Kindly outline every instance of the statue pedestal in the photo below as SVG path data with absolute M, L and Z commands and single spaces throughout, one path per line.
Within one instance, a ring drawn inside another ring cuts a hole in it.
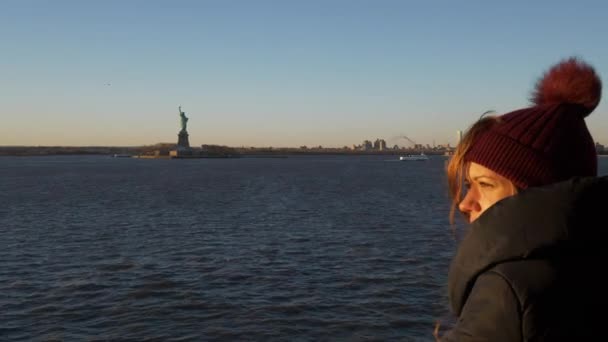
M 190 148 L 189 139 L 188 140 L 189 134 L 185 131 L 181 131 L 178 135 L 178 142 L 177 147 L 178 149 L 182 148 L 188 149 Z
M 178 135 L 178 142 L 176 150 L 172 150 L 169 154 L 171 158 L 190 158 L 195 157 L 194 150 L 190 148 L 189 139 L 189 135 L 186 130 L 181 130 Z

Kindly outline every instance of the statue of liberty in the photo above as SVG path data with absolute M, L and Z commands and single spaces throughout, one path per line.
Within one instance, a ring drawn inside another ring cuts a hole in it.
M 180 105 L 179 108 L 178 106 L 180 116 L 181 124 L 181 132 L 186 132 L 188 118 L 185 116 L 185 112 L 182 112 L 181 107 Z

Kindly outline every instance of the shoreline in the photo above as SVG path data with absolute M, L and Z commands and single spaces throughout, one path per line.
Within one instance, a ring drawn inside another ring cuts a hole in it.
M 206 152 L 204 156 L 182 156 L 189 159 L 194 158 L 285 158 L 289 156 L 314 156 L 323 155 L 356 156 L 370 156 L 374 155 L 383 156 L 397 156 L 423 153 L 427 155 L 449 156 L 451 150 L 443 149 L 410 149 L 388 150 L 348 150 L 341 148 L 308 149 L 294 148 L 236 148 L 220 146 Z M 0 146 L 0 156 L 56 156 L 97 155 L 115 157 L 170 159 L 169 151 L 172 150 L 172 146 L 155 146 L 129 147 L 105 147 L 101 146 L 81 147 L 53 146 Z M 604 151 L 597 154 L 598 158 L 608 157 L 608 151 Z M 198 153 L 203 152 L 198 148 L 192 148 Z M 175 159 L 181 159 L 181 156 Z

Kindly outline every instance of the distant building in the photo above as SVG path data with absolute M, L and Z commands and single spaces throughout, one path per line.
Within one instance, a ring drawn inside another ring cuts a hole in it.
M 462 139 L 462 132 L 461 130 L 457 130 L 457 138 L 456 145 L 458 145 Z
M 382 139 L 376 139 L 373 145 L 373 149 L 376 150 L 381 151 L 386 150 L 386 141 Z

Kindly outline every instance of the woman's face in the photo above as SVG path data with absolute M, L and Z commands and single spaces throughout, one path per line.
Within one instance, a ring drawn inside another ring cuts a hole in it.
M 508 180 L 500 175 L 485 167 L 476 163 L 471 162 L 468 167 L 465 183 L 466 188 L 468 189 L 464 198 L 459 205 L 459 210 L 467 215 L 470 223 L 474 221 L 486 210 L 500 200 L 518 193 L 516 187 Z

